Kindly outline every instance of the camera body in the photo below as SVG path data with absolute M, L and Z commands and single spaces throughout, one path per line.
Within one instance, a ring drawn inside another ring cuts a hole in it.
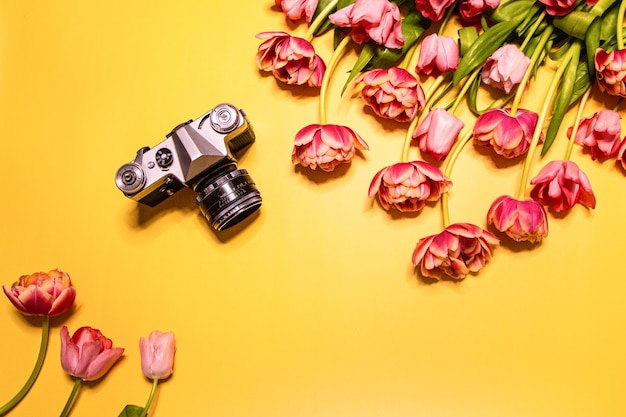
M 144 147 L 138 150 L 134 161 L 122 165 L 117 171 L 115 181 L 117 186 L 127 197 L 147 206 L 154 207 L 184 187 L 190 188 L 198 194 L 196 201 L 202 213 L 216 230 L 223 230 L 238 223 L 258 209 L 262 201 L 261 196 L 248 172 L 244 169 L 237 169 L 236 155 L 255 141 L 255 135 L 244 111 L 228 103 L 222 103 L 198 118 L 178 125 L 167 135 L 165 140 L 152 148 Z

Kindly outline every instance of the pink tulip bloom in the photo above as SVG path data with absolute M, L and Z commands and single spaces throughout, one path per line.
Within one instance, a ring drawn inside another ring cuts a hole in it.
M 348 127 L 339 125 L 327 124 L 323 125 L 317 124 L 312 124 L 301 129 L 296 135 L 294 146 L 292 153 L 292 163 L 308 167 L 314 170 L 318 166 L 323 170 L 327 172 L 333 171 L 336 166 L 343 163 L 349 163 L 355 154 L 357 149 L 362 150 L 368 150 L 369 148 L 367 144 L 355 131 Z
M 473 134 L 474 136 L 474 142 L 478 145 L 492 147 L 496 153 L 507 158 L 513 158 L 521 155 L 527 152 L 538 120 L 538 115 L 530 110 L 518 109 L 515 116 L 510 116 L 510 109 L 506 109 L 494 108 L 487 111 L 478 117 L 476 121 Z M 544 137 L 542 133 L 540 140 Z
M 464 126 L 463 122 L 455 116 L 442 108 L 436 108 L 427 114 L 413 134 L 412 139 L 418 142 L 418 146 L 421 152 L 429 155 L 435 159 L 440 160 L 446 157 L 457 138 L 458 134 Z
M 374 177 L 369 187 L 368 197 L 372 197 L 377 194 L 380 203 L 386 211 L 393 208 L 402 212 L 415 212 L 421 210 L 427 201 L 436 201 L 452 187 L 452 181 L 444 175 L 440 169 L 435 166 L 423 161 L 414 161 L 398 163 L 380 170 Z
M 428 19 L 436 22 L 442 19 L 448 7 L 450 7 L 456 0 L 415 0 L 416 6 L 421 15 Z
M 538 0 L 545 5 L 546 13 L 552 16 L 563 16 L 571 12 L 575 8 L 577 1 L 575 0 Z
M 113 348 L 112 341 L 104 336 L 99 330 L 89 327 L 81 327 L 70 338 L 67 326 L 61 327 L 61 361 L 63 370 L 68 374 L 86 381 L 93 381 L 98 379 L 105 375 L 122 355 L 125 350 L 122 348 Z
M 486 60 L 481 72 L 482 81 L 486 84 L 503 90 L 508 94 L 517 85 L 521 82 L 530 63 L 530 59 L 514 44 L 506 44 L 498 49 Z
M 260 39 L 266 39 L 259 47 L 256 56 L 256 62 L 259 70 L 270 72 L 279 80 L 288 84 L 302 85 L 307 84 L 313 87 L 320 87 L 325 70 L 325 63 L 315 52 L 312 44 L 304 39 L 291 36 L 284 32 L 263 32 L 256 35 Z
M 57 316 L 71 309 L 75 300 L 76 292 L 67 273 L 55 269 L 47 273 L 39 272 L 28 275 L 23 275 L 9 288 L 3 286 L 4 292 L 13 305 L 23 314 L 29 316 Z
M 440 36 L 434 33 L 425 37 L 422 42 L 420 50 L 418 63 L 416 68 L 416 72 L 423 75 L 431 75 L 435 77 L 449 71 L 454 71 L 457 69 L 459 60 L 459 52 L 457 42 L 452 38 L 448 36 Z
M 361 91 L 361 97 L 365 103 L 371 107 L 378 116 L 402 122 L 406 122 L 412 120 L 417 112 L 423 108 L 425 103 L 425 96 L 423 91 L 416 78 L 411 73 L 401 68 L 393 67 L 388 69 L 376 69 L 362 73 L 355 78 L 355 82 L 363 81 L 365 85 Z
M 402 33 L 402 25 L 400 11 L 397 5 L 387 0 L 356 0 L 355 2 L 337 11 L 329 16 L 329 20 L 334 24 L 341 27 L 352 27 L 351 35 L 353 40 L 358 44 L 362 44 L 372 40 L 379 45 L 383 45 L 388 48 L 399 49 L 403 47 L 404 43 L 404 39 Z
M 492 225 L 499 231 L 504 233 L 517 242 L 527 241 L 533 243 L 538 242 L 548 235 L 548 220 L 546 210 L 542 204 L 532 200 L 518 200 L 506 195 L 498 198 L 493 202 L 488 212 L 487 217 L 488 224 Z
M 310 23 L 318 4 L 318 0 L 275 0 L 276 6 L 282 10 L 290 20 L 295 21 L 305 16 L 307 22 Z
M 617 154 L 617 159 L 620 164 L 621 164 L 622 168 L 626 170 L 626 137 L 621 143 L 621 144 Z
M 470 273 L 479 272 L 492 257 L 492 246 L 499 245 L 499 239 L 491 233 L 475 225 L 467 223 L 456 223 L 445 228 L 443 232 L 423 238 L 419 240 L 413 253 L 412 260 L 414 266 L 419 266 L 422 276 L 439 280 L 447 276 L 456 280 L 462 280 Z
M 596 70 L 596 77 L 599 88 L 601 92 L 606 92 L 611 95 L 622 97 L 626 97 L 626 49 L 612 51 L 608 53 L 604 50 L 600 48 L 596 50 L 594 61 Z
M 478 19 L 485 13 L 498 7 L 500 3 L 500 0 L 461 0 L 459 3 L 459 12 L 463 19 L 468 21 L 472 21 Z
M 595 208 L 596 200 L 587 176 L 579 168 L 574 162 L 568 160 L 566 161 L 553 161 L 548 163 L 530 182 L 534 186 L 531 191 L 531 198 L 545 205 L 550 206 L 557 212 L 560 212 L 568 210 L 578 203 L 589 208 Z
M 617 112 L 613 110 L 601 110 L 590 116 L 584 118 L 580 121 L 575 139 L 576 144 L 589 148 L 591 152 L 592 159 L 605 159 L 616 156 L 621 142 L 621 115 Z M 567 132 L 567 136 L 571 138 L 573 128 L 571 126 Z
M 140 338 L 139 343 L 142 372 L 147 378 L 154 379 L 163 379 L 167 378 L 172 374 L 173 368 L 174 357 L 176 350 L 175 338 L 173 332 L 167 332 L 153 331 L 148 338 Z

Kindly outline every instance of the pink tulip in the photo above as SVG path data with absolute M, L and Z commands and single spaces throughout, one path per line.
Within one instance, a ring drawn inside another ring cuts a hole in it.
M 417 111 L 421 110 L 425 103 L 425 96 L 423 91 L 416 78 L 409 72 L 401 68 L 395 67 L 387 69 L 376 69 L 362 73 L 355 78 L 355 82 L 363 81 L 365 84 L 361 92 L 361 97 L 374 111 L 378 116 L 395 120 L 399 122 L 406 122 L 413 119 Z
M 295 21 L 303 17 L 306 17 L 306 21 L 310 23 L 313 15 L 314 14 L 318 4 L 318 0 L 275 0 L 276 6 L 282 10 L 290 20 Z
M 416 6 L 421 15 L 428 19 L 436 22 L 442 19 L 446 11 L 456 0 L 415 0 Z
M 104 336 L 99 330 L 89 327 L 82 327 L 77 330 L 71 338 L 70 338 L 67 326 L 61 327 L 61 361 L 63 370 L 69 374 L 85 381 L 94 381 L 104 376 L 122 355 L 125 350 L 122 348 L 113 348 L 112 341 Z
M 495 108 L 487 111 L 478 117 L 476 121 L 473 134 L 474 142 L 478 145 L 492 147 L 496 153 L 507 158 L 513 158 L 522 155 L 527 152 L 538 120 L 538 115 L 528 110 L 518 109 L 515 116 L 510 116 L 510 109 L 506 109 Z M 544 137 L 542 133 L 540 140 Z
M 374 177 L 369 187 L 368 197 L 373 197 L 376 193 L 381 204 L 386 211 L 393 208 L 402 212 L 415 212 L 421 210 L 427 201 L 436 201 L 452 187 L 452 181 L 444 175 L 440 169 L 435 166 L 423 161 L 414 161 L 398 163 L 380 170 Z
M 596 77 L 599 88 L 601 92 L 606 92 L 611 95 L 622 97 L 626 97 L 626 49 L 612 51 L 608 53 L 604 50 L 600 48 L 596 50 L 594 61 L 596 70 Z
M 589 208 L 595 208 L 596 200 L 587 176 L 579 168 L 574 162 L 568 160 L 566 161 L 553 161 L 548 163 L 530 182 L 534 186 L 531 191 L 531 198 L 545 205 L 550 206 L 557 212 L 568 210 L 578 203 Z
M 419 58 L 416 70 L 419 74 L 426 75 L 438 76 L 449 71 L 454 71 L 457 69 L 459 60 L 459 52 L 457 42 L 449 36 L 440 36 L 435 33 L 432 33 L 424 38 L 422 42 L 419 54 Z
M 599 159 L 605 159 L 616 156 L 620 146 L 621 138 L 621 115 L 617 112 L 613 110 L 600 110 L 592 115 L 584 118 L 580 121 L 575 139 L 575 143 L 591 149 L 592 160 Z M 571 138 L 573 128 L 570 127 L 567 132 L 567 136 Z
M 546 13 L 552 16 L 563 16 L 571 12 L 575 8 L 577 1 L 575 0 L 538 0 L 545 5 Z
M 492 257 L 492 246 L 499 245 L 499 239 L 491 233 L 475 225 L 467 223 L 456 223 L 445 228 L 443 232 L 423 238 L 419 240 L 413 253 L 412 260 L 414 266 L 419 266 L 422 276 L 439 280 L 447 276 L 456 280 L 462 280 L 470 273 L 479 272 Z
M 383 45 L 388 48 L 397 49 L 402 48 L 404 44 L 404 39 L 402 33 L 402 25 L 400 11 L 397 5 L 387 0 L 356 0 L 355 2 L 337 11 L 329 16 L 329 20 L 334 24 L 341 27 L 352 27 L 351 35 L 353 40 L 358 44 L 362 44 L 372 40 L 379 45 Z
M 500 0 L 461 0 L 459 3 L 459 12 L 463 19 L 468 21 L 472 21 L 478 19 L 485 13 L 498 7 L 500 3 Z
M 499 231 L 504 233 L 517 242 L 526 241 L 533 243 L 538 242 L 548 235 L 548 221 L 547 214 L 543 205 L 533 200 L 518 200 L 506 195 L 498 198 L 493 202 L 488 212 L 487 217 L 488 224 L 492 225 Z
M 25 315 L 32 316 L 47 316 L 51 317 L 59 315 L 69 310 L 73 305 L 76 296 L 76 292 L 67 273 L 63 272 L 58 269 L 54 269 L 47 273 L 39 272 L 28 275 L 21 276 L 17 282 L 13 283 L 10 289 L 3 285 L 4 292 L 14 306 Z
M 263 32 L 256 35 L 260 39 L 266 39 L 258 48 L 256 56 L 256 62 L 259 70 L 270 72 L 279 80 L 288 84 L 302 85 L 307 84 L 313 87 L 320 87 L 326 67 L 322 59 L 316 54 L 312 44 L 304 39 L 291 36 L 284 32 Z
M 174 357 L 176 349 L 174 333 L 170 332 L 163 333 L 159 331 L 153 331 L 148 338 L 140 338 L 139 343 L 142 371 L 147 378 L 154 379 L 163 379 L 167 378 L 172 374 L 173 368 Z
M 442 108 L 437 108 L 427 114 L 413 134 L 412 138 L 417 141 L 421 152 L 429 155 L 435 159 L 440 160 L 446 157 L 457 138 L 458 134 L 464 126 L 463 122 L 455 116 Z
M 322 125 L 318 124 L 312 124 L 301 129 L 296 135 L 294 146 L 292 153 L 292 164 L 300 164 L 315 170 L 318 165 L 323 170 L 329 172 L 333 170 L 338 165 L 344 163 L 349 163 L 355 154 L 357 149 L 362 150 L 370 149 L 367 144 L 355 131 L 348 127 L 344 126 L 329 124 Z
M 482 81 L 486 84 L 503 90 L 508 94 L 517 85 L 521 82 L 530 63 L 530 59 L 514 44 L 506 44 L 498 49 L 486 60 L 481 72 Z
M 623 139 L 621 143 L 620 147 L 617 154 L 617 159 L 620 164 L 621 164 L 622 168 L 626 170 L 626 138 Z

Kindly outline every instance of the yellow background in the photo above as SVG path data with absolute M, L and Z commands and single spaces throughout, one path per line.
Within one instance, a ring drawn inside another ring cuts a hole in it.
M 598 202 L 595 211 L 578 205 L 565 215 L 550 215 L 550 236 L 539 245 L 512 245 L 505 240 L 485 269 L 463 281 L 428 284 L 419 278 L 409 260 L 417 239 L 442 230 L 440 205 L 431 205 L 418 215 L 389 214 L 366 195 L 370 180 L 380 168 L 398 162 L 406 126 L 377 120 L 351 90 L 340 100 L 343 77 L 356 58 L 353 50 L 345 56 L 330 87 L 329 122 L 353 126 L 372 148 L 332 174 L 293 168 L 290 157 L 295 132 L 318 119 L 317 91 L 282 85 L 256 68 L 257 32 L 283 30 L 302 36 L 306 25 L 289 24 L 271 1 L 87 2 L 74 0 L 26 2 L 0 0 L 0 124 L 2 131 L 1 284 L 9 286 L 23 274 L 59 268 L 70 274 L 77 289 L 76 310 L 52 321 L 49 351 L 40 376 L 28 396 L 9 415 L 13 417 L 59 415 L 73 384 L 59 364 L 59 328 L 66 324 L 72 332 L 85 324 L 99 329 L 118 346 L 127 348 L 123 359 L 102 380 L 82 386 L 72 416 L 117 416 L 126 403 L 144 405 L 151 385 L 141 374 L 138 339 L 156 329 L 175 332 L 178 346 L 173 377 L 161 384 L 151 412 L 153 416 L 312 417 L 483 417 L 624 416 L 626 380 L 624 245 L 625 173 L 611 161 L 600 163 L 577 147 L 572 158 L 590 177 Z M 264 199 L 260 213 L 249 221 L 224 233 L 214 233 L 197 210 L 192 191 L 184 190 L 153 210 L 125 198 L 114 185 L 114 174 L 142 145 L 155 146 L 177 123 L 195 118 L 224 100 L 246 109 L 258 139 L 238 162 L 256 181 Z M 522 161 L 495 161 L 489 152 L 467 147 L 452 174 L 455 185 L 450 197 L 451 221 L 484 224 L 485 211 L 498 195 L 517 193 Z M 5 299 L 0 304 L 0 404 L 12 397 L 29 375 L 39 346 L 39 320 L 27 320 Z M 562 158 L 566 141 L 563 132 L 545 160 L 533 164 L 531 176 L 548 160 Z M 317 51 L 328 61 L 331 37 L 315 39 Z M 540 104 L 545 88 L 527 96 Z M 570 112 L 562 130 L 574 119 Z

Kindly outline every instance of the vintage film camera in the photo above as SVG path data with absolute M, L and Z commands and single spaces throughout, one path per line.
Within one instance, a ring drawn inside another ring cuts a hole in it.
M 115 181 L 118 188 L 129 198 L 152 208 L 186 186 L 190 188 L 198 194 L 196 199 L 200 210 L 214 229 L 220 231 L 235 225 L 253 213 L 261 206 L 262 198 L 253 180 L 245 169 L 237 169 L 235 155 L 254 142 L 255 135 L 244 111 L 228 103 L 222 103 L 197 119 L 180 124 L 167 135 L 165 140 L 152 148 L 146 147 L 139 149 L 134 160 L 121 166 L 116 173 Z

